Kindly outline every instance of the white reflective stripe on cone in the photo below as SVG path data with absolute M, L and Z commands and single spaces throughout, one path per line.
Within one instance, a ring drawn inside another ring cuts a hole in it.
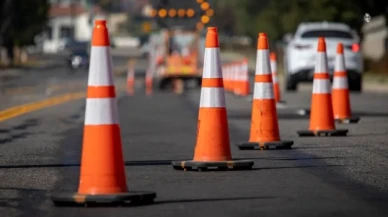
M 224 76 L 225 80 L 227 80 L 229 79 L 229 67 L 227 66 L 225 66 L 225 78 Z
M 316 58 L 315 72 L 318 73 L 324 73 L 328 72 L 327 60 L 326 53 L 324 52 L 319 52 L 315 55 L 317 55 Z
M 244 71 L 242 76 L 242 80 L 245 81 L 249 81 L 249 76 L 248 72 Z
M 277 66 L 276 61 L 270 61 L 271 71 L 272 73 L 277 72 Z
M 249 81 L 249 68 L 247 63 L 244 63 L 243 66 L 243 80 L 245 81 Z
M 267 50 L 257 50 L 256 67 L 256 75 L 263 74 L 271 74 L 270 64 L 269 59 L 269 51 Z
M 337 54 L 335 60 L 335 71 L 345 71 L 345 65 L 344 56 L 341 54 Z
M 273 73 L 272 76 L 273 83 L 278 83 L 278 79 L 277 75 Z
M 273 84 L 269 82 L 256 82 L 254 85 L 254 94 L 253 98 L 256 99 L 274 99 L 274 95 Z
M 238 80 L 240 81 L 244 81 L 244 75 L 243 64 L 239 64 L 238 67 Z
M 110 47 L 102 46 L 97 46 L 99 47 L 92 46 L 91 49 L 90 63 L 88 79 L 88 86 L 114 86 L 112 68 L 112 63 L 110 51 Z
M 316 94 L 324 94 L 331 93 L 330 84 L 330 83 L 329 79 L 314 79 L 313 82 L 313 93 Z
M 116 98 L 87 98 L 86 103 L 85 122 L 84 120 L 85 125 L 98 125 L 117 124 L 119 123 L 118 119 L 118 115 L 117 102 Z
M 236 81 L 240 81 L 241 79 L 241 72 L 240 68 L 238 64 L 236 64 L 235 69 L 235 79 Z
M 336 76 L 335 78 L 334 76 L 333 83 L 333 87 L 331 88 L 336 89 L 348 89 L 348 82 L 346 77 L 342 77 Z
M 225 99 L 224 90 L 223 88 L 213 87 L 202 87 L 201 92 L 200 103 L 200 107 L 209 108 L 216 108 L 225 107 Z
M 222 72 L 220 59 L 219 52 L 219 48 L 205 48 L 205 53 L 204 57 L 205 61 L 204 60 L 203 74 L 203 78 L 222 78 Z

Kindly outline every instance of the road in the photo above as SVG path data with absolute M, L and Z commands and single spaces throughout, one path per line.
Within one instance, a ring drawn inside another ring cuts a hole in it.
M 154 191 L 158 194 L 154 204 L 149 206 L 106 208 L 58 208 L 53 206 L 49 198 L 54 191 L 76 191 L 78 184 L 85 101 L 82 97 L 66 103 L 46 108 L 2 121 L 0 127 L 0 212 L 5 216 L 175 216 L 236 216 L 240 217 L 249 216 L 388 216 L 388 95 L 384 93 L 351 94 L 354 114 L 361 116 L 361 123 L 354 125 L 338 125 L 338 128 L 347 128 L 350 132 L 348 137 L 325 138 L 298 138 L 295 130 L 308 128 L 308 118 L 296 114 L 295 108 L 309 108 L 310 91 L 303 90 L 296 93 L 282 93 L 290 108 L 278 109 L 281 137 L 295 142 L 293 150 L 255 151 L 240 151 L 232 144 L 232 154 L 235 159 L 253 159 L 255 163 L 253 171 L 193 172 L 174 171 L 170 165 L 171 160 L 192 159 L 197 127 L 197 118 L 200 90 L 192 90 L 180 95 L 156 91 L 150 96 L 145 96 L 141 80 L 137 86 L 135 96 L 127 96 L 123 88 L 126 76 L 116 76 L 121 129 L 128 187 L 132 190 Z M 15 79 L 24 85 L 36 85 L 35 91 L 2 94 L 2 109 L 67 93 L 86 90 L 87 73 L 66 74 L 65 69 L 59 68 L 42 71 L 31 71 L 29 76 Z M 226 94 L 231 144 L 248 139 L 251 101 L 237 96 Z M 136 66 L 140 74 L 147 63 L 143 60 Z M 57 88 L 47 92 L 48 85 L 54 83 L 65 88 Z M 113 58 L 117 66 L 120 58 Z

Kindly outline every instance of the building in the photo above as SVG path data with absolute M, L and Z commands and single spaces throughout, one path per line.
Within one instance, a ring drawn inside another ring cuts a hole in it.
M 384 15 L 380 15 L 382 16 L 377 16 L 372 18 L 370 22 L 364 24 L 362 30 L 364 38 L 362 44 L 363 55 L 367 58 L 376 61 L 383 57 L 386 52 L 388 48 L 388 30 L 385 19 Z
M 99 6 L 91 4 L 91 0 L 50 0 L 51 6 L 49 13 L 48 29 L 42 34 L 42 49 L 44 53 L 57 53 L 64 49 L 66 44 L 71 41 L 85 42 L 90 41 L 92 34 L 92 30 L 95 19 L 107 19 L 108 23 L 107 24 L 111 34 L 118 32 L 119 25 L 127 21 L 127 17 L 126 13 L 113 13 L 108 16 L 106 12 L 102 10 Z M 130 44 L 137 44 L 137 42 L 130 41 Z

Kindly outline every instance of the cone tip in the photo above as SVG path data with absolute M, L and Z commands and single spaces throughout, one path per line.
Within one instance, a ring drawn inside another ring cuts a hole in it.
M 276 53 L 275 52 L 271 52 L 270 55 L 270 60 L 276 60 Z
M 207 28 L 208 32 L 218 33 L 217 32 L 217 27 L 209 27 Z
M 218 36 L 217 27 L 209 27 L 207 28 L 206 43 L 206 48 L 218 48 L 219 46 Z
M 337 54 L 343 54 L 344 50 L 343 45 L 342 43 L 338 43 L 337 48 Z
M 108 33 L 108 30 L 106 26 L 106 20 L 95 20 L 95 25 L 93 30 L 92 39 L 92 46 L 108 46 L 110 45 L 110 41 Z
M 270 47 L 268 45 L 267 34 L 262 32 L 263 33 L 259 33 L 258 38 L 258 45 L 257 49 L 260 50 L 266 50 Z
M 95 28 L 106 28 L 106 20 L 95 20 Z
M 323 37 L 319 37 L 318 40 L 318 52 L 326 52 L 326 47 L 325 38 Z

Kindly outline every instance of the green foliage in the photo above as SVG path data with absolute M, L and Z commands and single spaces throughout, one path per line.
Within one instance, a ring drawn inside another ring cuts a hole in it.
M 95 3 L 100 6 L 103 10 L 108 11 L 110 10 L 111 6 L 111 0 L 95 0 Z
M 48 0 L 31 0 L 27 1 L 23 0 L 13 0 L 8 2 L 9 4 L 9 10 L 7 16 L 3 19 L 10 21 L 9 25 L 7 25 L 2 33 L 2 37 L 6 39 L 11 41 L 7 42 L 9 43 L 21 46 L 33 44 L 34 37 L 43 31 L 46 25 L 48 18 L 49 4 Z M 3 21 L 0 25 L 6 25 Z M 0 8 L 3 8 L 4 5 L 1 5 Z M 5 0 L 2 4 L 7 3 Z
M 48 17 L 49 4 L 47 0 L 34 0 L 30 1 L 20 0 L 13 0 L 15 7 L 15 12 L 18 16 L 15 17 L 13 24 L 12 33 L 15 40 L 15 44 L 22 46 L 25 45 L 32 44 L 34 36 L 42 32 L 46 25 Z
M 226 21 L 228 16 L 236 16 L 232 22 L 237 34 L 244 34 L 256 39 L 258 32 L 266 32 L 272 40 L 277 40 L 287 33 L 293 33 L 296 29 L 300 22 L 319 21 L 325 21 L 344 22 L 348 24 L 357 31 L 359 32 L 363 23 L 363 17 L 366 12 L 373 16 L 386 14 L 386 9 L 388 5 L 388 1 L 384 0 L 371 0 L 367 1 L 363 0 L 241 0 L 237 1 L 229 0 L 214 0 L 216 12 L 216 20 Z M 218 10 L 222 11 L 229 7 L 233 9 L 233 15 L 230 13 L 218 13 Z

